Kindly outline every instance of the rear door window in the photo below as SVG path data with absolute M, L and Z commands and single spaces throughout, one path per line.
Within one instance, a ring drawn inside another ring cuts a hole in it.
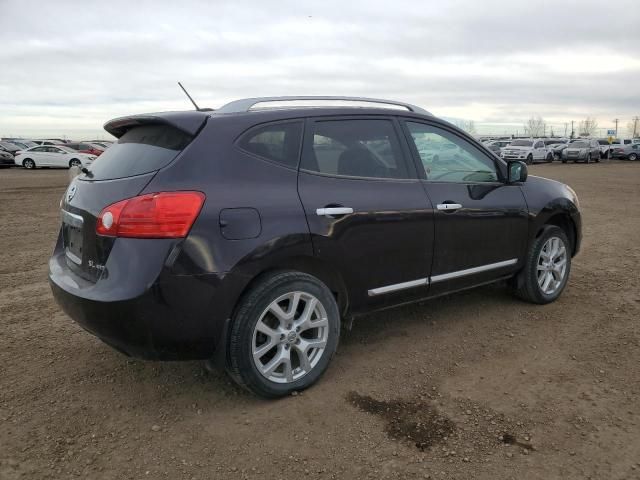
M 115 143 L 95 160 L 90 167 L 94 180 L 101 180 L 121 178 L 139 175 L 159 170 L 169 164 L 192 140 L 191 136 L 169 125 L 158 125 L 154 124 L 135 127 L 128 131 Z
M 393 123 L 389 120 L 366 119 L 358 120 L 339 120 L 319 121 L 313 122 L 311 149 L 306 149 L 302 161 L 301 168 L 307 170 L 329 175 L 372 178 L 380 178 L 403 179 L 412 178 L 406 165 Z

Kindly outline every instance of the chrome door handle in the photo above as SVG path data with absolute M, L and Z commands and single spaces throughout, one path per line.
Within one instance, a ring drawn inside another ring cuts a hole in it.
M 462 205 L 457 203 L 444 203 L 442 204 L 437 204 L 437 210 L 448 211 L 458 210 L 458 209 L 462 208 Z
M 319 216 L 335 216 L 349 214 L 353 213 L 353 208 L 347 207 L 330 207 L 326 208 L 318 208 L 315 213 Z

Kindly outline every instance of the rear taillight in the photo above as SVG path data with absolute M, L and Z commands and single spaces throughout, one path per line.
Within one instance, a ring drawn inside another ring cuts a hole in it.
M 181 238 L 186 236 L 198 215 L 206 198 L 203 193 L 192 191 L 180 191 L 178 192 L 164 192 L 148 194 L 135 197 L 115 203 L 103 209 L 97 219 L 96 228 L 97 234 L 105 236 L 139 238 Z

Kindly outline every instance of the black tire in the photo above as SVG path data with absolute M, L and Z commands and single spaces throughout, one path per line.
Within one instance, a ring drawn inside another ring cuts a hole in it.
M 533 158 L 532 154 L 529 154 L 526 159 L 526 164 L 528 165 L 532 165 L 533 163 Z
M 554 159 L 554 157 L 552 153 L 548 153 L 546 159 L 547 163 L 552 163 Z
M 71 159 L 69 163 L 69 167 L 71 168 L 75 166 L 80 167 L 82 166 L 81 160 L 73 158 L 75 159 Z
M 588 153 L 585 161 L 588 164 L 590 164 L 592 159 L 591 153 Z
M 572 246 L 568 239 L 567 235 L 560 227 L 549 225 L 542 232 L 532 243 L 529 247 L 523 270 L 519 273 L 516 279 L 516 284 L 515 293 L 522 299 L 529 302 L 539 304 L 546 304 L 555 301 L 561 294 L 565 287 L 570 275 L 571 265 L 571 256 Z M 564 276 L 559 286 L 553 293 L 549 294 L 545 293 L 541 288 L 538 282 L 538 263 L 541 251 L 546 242 L 553 237 L 558 237 L 562 242 L 566 250 L 566 268 Z
M 563 164 L 566 164 L 567 163 L 567 159 L 564 158 L 561 160 Z
M 332 293 L 319 279 L 305 273 L 290 271 L 284 271 L 271 274 L 263 278 L 241 299 L 232 319 L 229 339 L 227 373 L 241 386 L 258 395 L 269 398 L 277 398 L 308 388 L 318 380 L 327 368 L 338 346 L 340 329 L 340 318 L 338 306 Z M 280 383 L 268 379 L 258 370 L 252 354 L 254 328 L 262 315 L 273 301 L 290 292 L 303 292 L 314 296 L 322 305 L 326 311 L 328 322 L 328 336 L 324 352 L 312 369 L 301 377 L 290 382 Z
M 636 153 L 632 153 L 627 156 L 628 160 L 632 161 L 636 161 L 638 159 L 638 155 Z
M 27 158 L 23 160 L 22 165 L 25 169 L 35 169 L 36 165 L 34 161 L 32 159 L 28 158 Z

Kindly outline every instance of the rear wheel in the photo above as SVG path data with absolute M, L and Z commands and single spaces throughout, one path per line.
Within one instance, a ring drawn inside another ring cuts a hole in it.
M 70 159 L 69 165 L 70 169 L 72 167 L 81 167 L 82 165 L 80 161 L 81 160 L 76 159 L 72 159 L 71 161 Z
M 628 155 L 628 159 L 632 161 L 636 161 L 638 159 L 638 155 L 636 153 L 632 153 Z
M 330 290 L 315 277 L 299 272 L 280 272 L 264 278 L 242 299 L 233 317 L 228 351 L 229 357 L 228 373 L 238 384 L 259 395 L 274 398 L 307 388 L 317 381 L 324 372 L 337 348 L 340 322 L 338 306 Z
M 23 160 L 22 164 L 25 169 L 34 169 L 36 165 L 34 161 L 32 159 L 28 158 Z
M 560 228 L 556 226 L 547 226 L 544 230 L 535 240 L 529 248 L 524 269 L 520 274 L 521 278 L 517 279 L 520 286 L 516 289 L 516 294 L 521 298 L 532 303 L 543 304 L 555 301 L 565 288 L 570 273 L 571 261 L 571 247 L 566 233 Z

